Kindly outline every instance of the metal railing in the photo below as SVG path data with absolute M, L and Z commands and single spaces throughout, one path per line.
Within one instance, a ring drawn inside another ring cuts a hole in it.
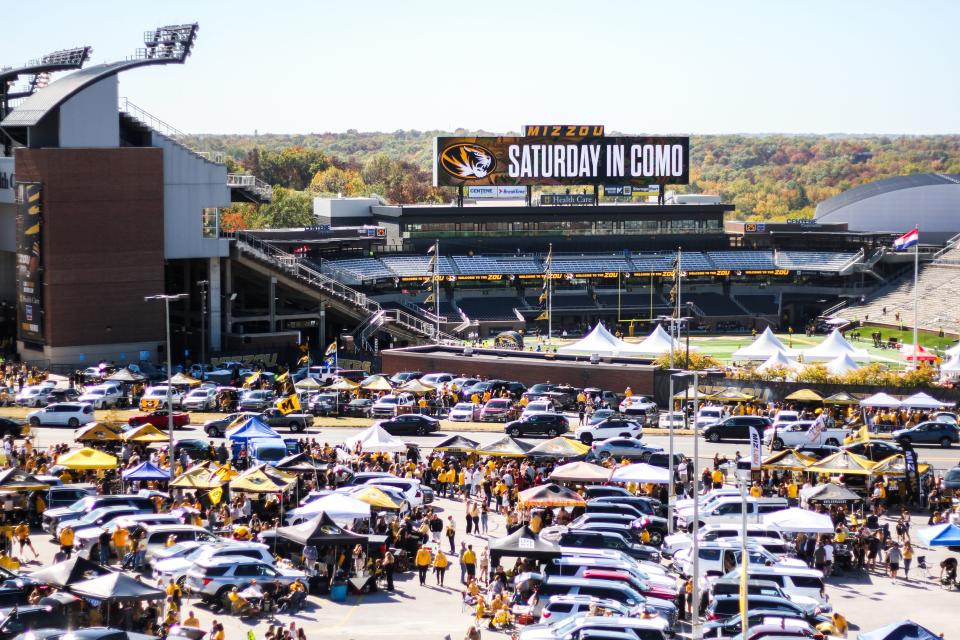
M 376 314 L 382 314 L 382 318 L 387 322 L 414 334 L 433 339 L 451 338 L 442 334 L 438 336 L 434 326 L 406 312 L 394 309 L 384 310 L 376 301 L 369 299 L 367 295 L 333 279 L 317 270 L 298 257 L 283 251 L 274 245 L 245 232 L 240 231 L 223 235 L 235 237 L 237 250 L 245 253 L 282 271 L 288 275 L 317 289 L 329 296 L 357 310 L 365 320 Z
M 408 309 L 415 314 L 419 315 L 434 323 L 438 322 L 446 323 L 448 320 L 446 316 L 441 315 L 439 316 L 407 300 L 401 300 L 400 304 Z
M 237 187 L 246 189 L 252 191 L 262 198 L 268 200 L 272 199 L 272 185 L 252 175 L 242 174 L 227 174 L 227 185 L 230 187 Z
M 145 125 L 157 132 L 167 137 L 176 139 L 185 136 L 183 133 L 171 125 L 144 110 L 131 102 L 125 97 L 119 97 L 119 110 L 138 120 Z
M 847 273 L 850 271 L 865 258 L 865 249 L 861 248 L 848 260 L 839 268 L 838 273 L 842 275 Z
M 958 241 L 960 241 L 960 234 L 956 234 L 949 239 L 944 247 L 933 254 L 932 259 L 935 262 L 939 260 L 943 255 L 953 250 L 958 248 Z

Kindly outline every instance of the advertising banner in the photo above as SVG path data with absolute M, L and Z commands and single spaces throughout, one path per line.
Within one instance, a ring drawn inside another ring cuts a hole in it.
M 594 197 L 592 194 L 542 194 L 540 200 L 541 205 L 591 205 L 595 204 Z
M 760 434 L 758 430 L 754 428 L 750 428 L 749 430 L 751 450 L 750 463 L 751 470 L 757 470 L 761 469 L 762 463 L 762 443 Z
M 523 186 L 469 186 L 467 192 L 467 197 L 475 199 L 526 199 L 527 187 Z
M 558 137 L 563 138 L 588 137 L 588 136 L 599 137 L 605 135 L 605 129 L 604 125 L 524 125 L 524 136 Z
M 43 343 L 43 322 L 41 268 L 42 264 L 41 245 L 42 219 L 42 187 L 38 184 L 25 184 L 20 186 L 23 191 L 23 201 L 19 208 L 17 219 L 17 249 L 16 253 L 18 320 L 18 335 L 20 340 L 33 343 Z
M 689 137 L 587 137 L 557 138 L 539 137 L 435 137 L 434 158 L 434 186 L 481 185 L 614 185 L 687 184 L 689 180 Z

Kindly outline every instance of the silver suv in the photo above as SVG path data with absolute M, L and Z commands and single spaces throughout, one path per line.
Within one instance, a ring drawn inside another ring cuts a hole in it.
M 230 542 L 223 544 L 204 544 L 193 549 L 179 557 L 160 559 L 154 557 L 151 561 L 153 578 L 161 584 L 167 584 L 170 579 L 183 586 L 187 574 L 198 560 L 220 558 L 227 556 L 258 560 L 272 566 L 276 563 L 266 544 L 251 542 Z
M 198 559 L 187 573 L 185 584 L 205 602 L 218 604 L 230 610 L 228 595 L 235 586 L 242 591 L 254 580 L 265 588 L 270 584 L 277 583 L 283 588 L 287 588 L 298 579 L 306 586 L 307 582 L 306 574 L 301 571 L 274 567 L 262 561 L 243 556 L 220 556 L 211 558 Z

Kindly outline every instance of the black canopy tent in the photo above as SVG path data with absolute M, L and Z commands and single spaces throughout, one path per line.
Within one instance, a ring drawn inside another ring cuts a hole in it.
M 312 545 L 317 547 L 326 546 L 354 545 L 358 544 L 367 545 L 367 536 L 354 533 L 338 525 L 326 513 L 321 513 L 310 520 L 296 525 L 281 527 L 276 530 L 278 537 L 283 538 L 304 546 Z
M 52 586 L 63 588 L 82 582 L 91 578 L 112 573 L 109 569 L 78 555 L 76 555 L 69 559 L 51 566 L 40 569 L 29 574 L 32 578 Z
M 318 463 L 305 452 L 290 455 L 278 461 L 275 467 L 281 470 L 293 473 L 315 473 L 321 471 L 325 471 L 329 465 L 326 463 Z
M 851 506 L 863 502 L 863 498 L 846 487 L 833 483 L 825 483 L 813 487 L 805 491 L 801 491 L 800 495 L 802 506 L 813 504 L 821 504 L 828 505 L 835 504 Z
M 558 545 L 544 540 L 532 531 L 526 525 L 506 536 L 492 541 L 488 545 L 490 553 L 490 563 L 491 571 L 500 564 L 500 560 L 504 557 L 517 557 L 528 558 L 540 561 L 544 561 L 560 557 L 561 551 Z
M 165 591 L 148 585 L 139 580 L 120 573 L 111 572 L 107 574 L 77 583 L 70 587 L 70 591 L 76 595 L 106 604 L 106 622 L 109 627 L 111 604 L 129 602 L 137 602 L 145 600 L 162 600 L 166 596 Z

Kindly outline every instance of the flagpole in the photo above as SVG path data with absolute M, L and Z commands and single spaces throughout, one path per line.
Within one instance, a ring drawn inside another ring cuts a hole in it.
M 547 343 L 552 345 L 552 243 L 549 244 L 549 253 L 550 259 L 547 267 L 548 289 L 547 288 L 548 330 Z
M 917 238 L 917 242 L 914 245 L 915 265 L 913 286 L 914 292 L 913 319 L 913 370 L 918 369 L 919 363 L 918 334 L 918 268 L 919 242 Z
M 439 282 L 438 278 L 439 268 L 439 239 L 435 239 L 435 243 L 434 282 L 434 295 L 435 317 L 435 339 L 439 344 L 440 336 L 439 296 Z

